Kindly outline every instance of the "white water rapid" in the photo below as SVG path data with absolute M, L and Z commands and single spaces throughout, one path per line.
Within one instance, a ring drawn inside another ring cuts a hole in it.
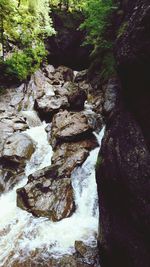
M 4 194 L 0 198 L 0 267 L 7 266 L 11 267 L 15 260 L 22 260 L 30 257 L 31 253 L 39 250 L 43 258 L 47 258 L 50 254 L 54 257 L 58 257 L 64 254 L 72 254 L 74 251 L 74 244 L 76 240 L 82 240 L 88 243 L 96 242 L 96 237 L 98 229 L 98 217 L 97 192 L 95 177 L 95 166 L 99 150 L 99 147 L 92 151 L 87 159 L 81 167 L 76 168 L 72 174 L 72 182 L 74 190 L 75 199 L 77 210 L 71 217 L 58 222 L 52 222 L 45 218 L 36 218 L 29 213 L 20 209 L 16 205 L 16 189 L 25 185 L 27 181 L 27 176 L 35 171 L 50 165 L 52 153 L 52 149 L 47 140 L 47 135 L 45 130 L 46 124 L 42 123 L 41 125 L 29 128 L 26 132 L 34 141 L 36 145 L 36 149 L 29 162 L 27 162 L 24 179 L 17 184 L 14 189 Z M 98 136 L 99 144 L 104 134 L 104 127 Z

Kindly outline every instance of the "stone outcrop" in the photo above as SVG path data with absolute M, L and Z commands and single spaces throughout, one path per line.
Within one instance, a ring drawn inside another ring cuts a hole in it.
M 150 82 L 149 68 L 150 64 L 150 52 L 149 48 L 150 42 L 150 34 L 149 30 L 150 16 L 150 8 L 148 0 L 143 1 L 139 0 L 127 1 L 120 1 L 120 9 L 117 14 L 116 18 L 117 22 L 120 26 L 116 33 L 115 54 L 120 84 L 110 80 L 105 92 L 104 112 L 106 121 L 106 130 L 97 166 L 97 180 L 100 203 L 100 255 L 102 267 L 116 266 L 129 267 L 144 266 L 148 267 L 150 263 L 148 235 L 150 235 L 149 231 L 150 217 L 149 201 L 150 187 L 150 137 L 149 133 L 150 125 L 149 119 L 150 113 L 150 92 L 149 88 Z
M 101 265 L 104 266 L 127 266 L 131 267 L 136 266 L 144 266 L 148 267 L 149 263 L 148 243 L 149 227 L 150 220 L 149 216 L 150 212 L 149 207 L 149 201 L 150 161 L 150 153 L 146 144 L 143 133 L 138 123 L 130 112 L 126 110 L 121 90 L 119 92 L 120 86 L 113 82 L 110 90 L 108 90 L 106 96 L 108 97 L 107 101 L 109 102 L 112 94 L 111 105 L 104 105 L 105 107 L 109 107 L 107 111 L 106 131 L 99 157 L 99 164 L 97 164 L 97 180 L 99 197 L 101 205 L 100 206 L 100 247 Z M 110 93 L 114 85 L 114 94 Z M 110 82 L 107 87 L 110 88 Z
M 150 122 L 149 118 L 150 110 L 149 100 L 150 98 L 150 92 L 149 88 L 150 80 L 149 70 L 150 62 L 150 33 L 149 29 L 150 19 L 150 9 L 148 0 L 135 0 L 133 1 L 120 1 L 122 4 L 122 8 L 124 12 L 123 19 L 120 28 L 125 29 L 122 32 L 121 36 L 117 39 L 115 52 L 116 56 L 119 75 L 123 88 L 124 102 L 128 110 L 133 113 L 135 117 L 140 125 L 144 134 L 145 140 L 150 148 L 150 134 L 149 136 Z

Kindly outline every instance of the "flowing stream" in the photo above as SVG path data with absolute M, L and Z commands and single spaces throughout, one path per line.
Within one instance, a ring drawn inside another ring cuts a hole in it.
M 34 141 L 36 145 L 36 149 L 29 162 L 27 162 L 25 172 L 24 179 L 19 182 L 12 190 L 4 194 L 0 198 L 0 266 L 11 266 L 16 259 L 22 260 L 30 256 L 32 252 L 39 251 L 43 258 L 46 258 L 50 256 L 57 257 L 66 254 L 72 254 L 74 251 L 74 244 L 76 240 L 82 240 L 89 244 L 96 243 L 96 239 L 98 228 L 98 219 L 97 190 L 95 178 L 95 165 L 100 147 L 96 148 L 92 151 L 91 151 L 89 156 L 82 166 L 75 169 L 72 174 L 72 183 L 74 191 L 75 202 L 77 208 L 75 213 L 71 217 L 55 223 L 50 221 L 46 218 L 36 218 L 29 213 L 20 209 L 16 205 L 16 189 L 25 185 L 27 181 L 27 176 L 35 171 L 43 168 L 51 164 L 51 158 L 53 153 L 52 149 L 47 140 L 47 135 L 45 129 L 47 123 L 41 123 L 35 114 L 31 111 L 26 113 L 27 120 L 29 120 L 30 128 L 26 132 Z M 100 146 L 102 138 L 104 134 L 104 127 L 97 137 Z

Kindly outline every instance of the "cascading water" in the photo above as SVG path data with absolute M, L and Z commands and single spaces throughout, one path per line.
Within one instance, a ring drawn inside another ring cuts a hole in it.
M 91 244 L 96 241 L 96 237 L 98 229 L 98 216 L 97 191 L 95 177 L 95 166 L 99 150 L 99 147 L 90 152 L 89 156 L 82 166 L 75 169 L 72 174 L 72 184 L 74 189 L 75 201 L 77 209 L 75 213 L 70 217 L 54 223 L 45 218 L 36 218 L 29 213 L 20 209 L 16 205 L 16 189 L 25 185 L 27 181 L 27 176 L 35 171 L 50 165 L 52 154 L 52 149 L 47 140 L 47 135 L 45 130 L 46 124 L 44 123 L 38 126 L 30 128 L 26 132 L 34 141 L 36 145 L 36 149 L 29 162 L 27 161 L 24 179 L 17 184 L 14 189 L 4 194 L 0 198 L 0 266 L 11 266 L 16 259 L 21 262 L 28 257 L 30 257 L 31 253 L 38 250 L 43 259 L 45 259 L 50 256 L 57 257 L 66 254 L 72 254 L 74 251 L 74 244 L 76 240 L 82 240 Z M 100 143 L 104 133 L 104 127 L 98 136 L 99 143 Z

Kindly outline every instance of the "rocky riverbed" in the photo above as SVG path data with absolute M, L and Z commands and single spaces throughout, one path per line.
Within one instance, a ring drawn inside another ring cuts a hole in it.
M 0 266 L 95 266 L 99 266 L 97 247 L 98 217 L 98 203 L 95 176 L 95 166 L 103 133 L 101 116 L 97 111 L 102 102 L 102 99 L 92 95 L 92 89 L 86 78 L 86 71 L 76 72 L 62 65 L 56 69 L 52 65 L 48 65 L 34 74 L 28 83 L 21 85 L 17 88 L 8 88 L 0 98 L 0 195 L 0 215 L 1 219 L 0 228 Z

